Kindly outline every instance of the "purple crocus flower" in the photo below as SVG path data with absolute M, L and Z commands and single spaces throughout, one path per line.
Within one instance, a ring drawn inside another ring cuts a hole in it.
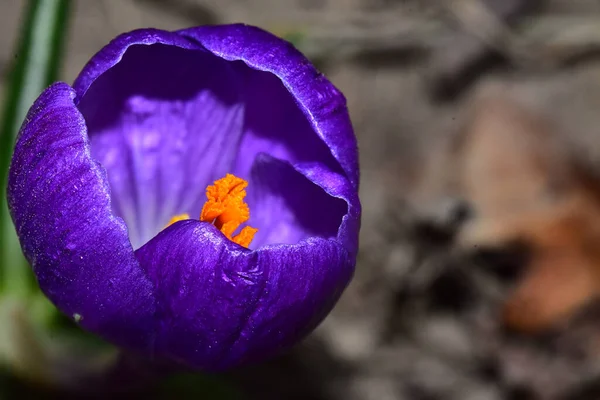
M 59 82 L 46 89 L 33 105 L 21 129 L 11 164 L 8 188 L 8 202 L 24 254 L 32 266 L 42 290 L 59 309 L 86 329 L 124 348 L 153 357 L 170 359 L 203 370 L 220 370 L 267 357 L 294 344 L 314 328 L 331 309 L 354 274 L 360 218 L 357 148 L 343 95 L 290 44 L 262 30 L 244 25 L 198 27 L 176 32 L 147 29 L 122 34 L 96 54 L 84 68 L 72 87 Z M 253 229 L 244 230 L 247 239 L 232 238 L 232 231 L 245 221 L 258 230 L 250 244 Z M 218 183 L 225 175 L 235 180 L 222 194 Z M 217 214 L 202 209 L 204 204 L 217 205 Z M 232 219 L 234 223 L 228 233 L 224 226 Z

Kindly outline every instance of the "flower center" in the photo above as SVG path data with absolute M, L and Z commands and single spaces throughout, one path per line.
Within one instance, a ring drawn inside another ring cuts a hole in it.
M 214 224 L 227 238 L 244 247 L 248 247 L 258 229 L 246 225 L 237 235 L 233 236 L 233 233 L 238 229 L 240 225 L 248 220 L 250 215 L 249 207 L 244 201 L 246 194 L 246 189 L 248 182 L 229 173 L 225 177 L 215 181 L 213 185 L 209 185 L 206 190 L 207 200 L 204 205 L 200 217 L 201 221 Z M 179 214 L 170 219 L 168 226 L 176 222 L 190 218 L 188 214 Z

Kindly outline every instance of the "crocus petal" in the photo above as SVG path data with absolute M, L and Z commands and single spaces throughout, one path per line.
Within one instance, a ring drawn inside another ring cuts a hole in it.
M 300 173 L 289 163 L 262 153 L 256 159 L 252 170 L 248 192 L 248 203 L 252 212 L 253 220 L 261 222 L 261 227 L 255 236 L 252 244 L 254 249 L 269 243 L 293 244 L 313 236 L 325 238 L 335 238 L 344 216 L 348 213 L 349 201 L 342 198 L 337 198 L 327 193 L 320 187 Z
M 359 200 L 358 193 L 350 182 L 343 176 L 328 169 L 321 164 L 314 163 L 310 164 L 300 164 L 294 166 L 295 170 L 309 180 L 319 187 L 330 196 L 344 200 L 347 205 L 346 214 L 343 216 L 337 232 L 337 239 L 346 249 L 351 256 L 356 256 L 358 249 L 358 235 L 361 223 L 361 205 Z
M 95 80 L 83 96 L 78 106 L 87 122 L 91 143 L 92 154 L 107 170 L 112 191 L 114 211 L 126 221 L 134 247 L 139 247 L 161 230 L 173 215 L 184 213 L 195 216 L 200 214 L 207 184 L 231 171 L 237 154 L 244 114 L 242 99 L 243 88 L 230 63 L 213 56 L 205 51 L 192 51 L 162 44 L 148 46 L 134 46 L 128 49 L 119 62 Z M 147 43 L 143 36 L 135 39 Z M 102 53 L 93 60 L 103 57 Z
M 137 251 L 136 255 L 156 286 L 157 301 L 160 326 L 156 341 L 156 353 L 204 370 L 219 370 L 266 358 L 292 345 L 316 326 L 333 306 L 350 279 L 355 261 L 337 241 L 313 238 L 292 246 L 271 246 L 252 251 L 241 247 L 228 240 L 212 225 L 192 220 L 177 222 L 165 230 Z
M 104 170 L 91 158 L 84 119 L 73 103 L 75 92 L 65 83 L 57 83 L 46 90 L 32 107 L 19 134 L 10 170 L 7 195 L 10 211 L 25 255 L 31 264 L 43 291 L 64 313 L 80 322 L 82 326 L 103 336 L 114 343 L 130 348 L 148 351 L 153 347 L 155 306 L 152 284 L 137 262 L 123 221 L 111 214 L 110 191 Z
M 196 50 L 199 48 L 196 44 L 174 33 L 151 28 L 136 30 L 120 35 L 99 51 L 84 67 L 73 84 L 73 88 L 76 93 L 75 103 L 78 103 L 96 79 L 119 62 L 130 46 L 139 45 L 148 45 L 159 44 L 170 45 L 185 49 Z
M 335 169 L 326 155 L 331 153 L 356 190 L 358 189 L 358 162 L 356 141 L 347 110 L 345 97 L 297 50 L 289 43 L 259 28 L 242 24 L 215 26 L 202 26 L 179 31 L 181 35 L 197 40 L 202 46 L 223 59 L 243 62 L 254 70 L 267 72 L 263 74 L 252 74 L 247 79 L 253 101 L 248 103 L 256 105 L 255 112 L 247 111 L 247 131 L 242 144 L 243 153 L 239 159 L 246 162 L 245 168 L 250 169 L 254 155 L 264 152 L 293 163 L 300 162 L 318 161 Z M 300 119 L 298 109 L 305 117 Z

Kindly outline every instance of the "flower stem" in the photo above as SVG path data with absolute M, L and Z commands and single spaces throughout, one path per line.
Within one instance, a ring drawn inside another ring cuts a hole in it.
M 15 61 L 9 76 L 7 96 L 4 106 L 2 123 L 0 130 L 0 293 L 21 296 L 25 296 L 33 290 L 33 278 L 24 258 L 8 211 L 6 199 L 6 189 L 8 169 L 18 129 L 35 98 L 56 78 L 67 30 L 67 21 L 69 12 L 70 0 L 29 0 L 26 15 L 20 36 Z

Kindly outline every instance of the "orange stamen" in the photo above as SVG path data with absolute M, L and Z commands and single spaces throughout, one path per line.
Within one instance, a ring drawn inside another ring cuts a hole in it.
M 233 236 L 234 232 L 245 222 L 249 220 L 250 214 L 249 207 L 244 201 L 246 194 L 246 189 L 248 182 L 229 173 L 225 177 L 215 181 L 213 185 L 208 186 L 206 190 L 207 200 L 203 207 L 200 217 L 201 221 L 214 224 L 227 238 L 244 247 L 248 247 L 252 240 L 255 234 L 258 230 L 248 226 L 244 227 L 237 235 Z M 173 217 L 167 226 L 181 220 L 189 219 L 189 214 L 181 214 Z
M 253 239 L 255 234 L 258 230 L 258 229 L 249 226 L 245 226 L 240 232 L 240 233 L 232 238 L 232 242 L 233 241 L 241 246 L 245 247 L 247 248 L 250 244 Z
M 228 173 L 225 177 L 214 182 L 214 185 L 208 186 L 206 192 L 207 200 L 203 207 L 200 218 L 201 221 L 213 223 L 227 238 L 247 248 L 258 229 L 248 227 L 244 227 L 238 235 L 232 236 L 235 231 L 245 222 L 249 219 L 250 215 L 249 207 L 244 201 L 246 194 L 245 189 L 249 182 Z

